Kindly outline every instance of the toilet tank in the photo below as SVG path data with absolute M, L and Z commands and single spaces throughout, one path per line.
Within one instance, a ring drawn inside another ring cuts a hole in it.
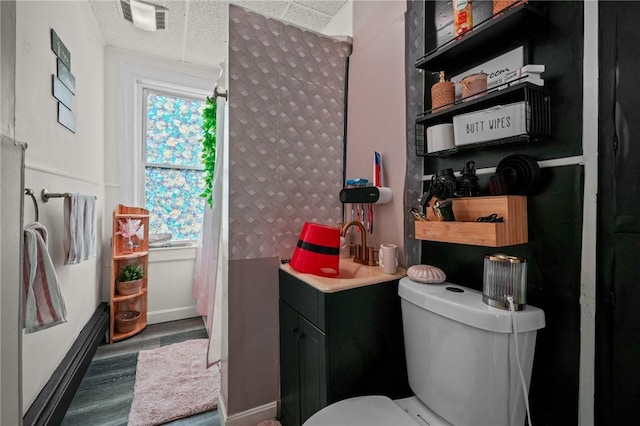
M 416 396 L 427 406 L 449 422 L 458 426 L 472 425 L 477 426 L 523 425 L 526 414 L 523 392 L 517 365 L 511 312 L 486 305 L 482 300 L 481 292 L 449 283 L 437 284 L 424 284 L 415 282 L 406 277 L 400 280 L 399 293 L 401 300 L 405 345 L 409 383 Z M 537 330 L 545 326 L 544 312 L 536 307 L 528 306 L 523 310 L 515 312 L 519 358 L 528 389 L 531 375 Z

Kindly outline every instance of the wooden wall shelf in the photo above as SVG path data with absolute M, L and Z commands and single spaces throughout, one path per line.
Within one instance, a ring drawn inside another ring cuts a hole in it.
M 491 247 L 500 247 L 528 243 L 527 212 L 526 196 L 490 196 L 488 197 L 473 197 L 452 199 L 455 222 L 438 221 L 430 209 L 427 213 L 428 221 L 415 221 L 415 239 Z M 474 221 L 479 217 L 487 216 L 493 213 L 505 219 L 503 223 L 479 223 Z
M 111 340 L 112 344 L 114 342 L 120 341 L 133 336 L 141 332 L 146 326 L 146 321 L 144 324 L 140 322 L 136 325 L 136 328 L 131 331 L 126 333 L 122 333 L 116 332 L 112 335 Z
M 148 255 L 148 251 L 138 251 L 140 252 L 135 252 L 127 254 L 118 254 L 113 256 L 114 259 L 117 260 L 133 259 L 147 256 Z
M 112 301 L 115 303 L 121 302 L 123 301 L 135 299 L 139 297 L 144 295 L 148 289 L 144 288 L 146 289 L 142 289 L 142 291 L 138 293 L 130 295 L 117 295 L 113 297 Z
M 122 340 L 141 332 L 147 326 L 148 260 L 148 238 L 149 216 L 148 211 L 142 208 L 117 205 L 113 213 L 111 251 L 110 298 L 110 330 L 109 339 L 110 343 Z M 117 292 L 116 281 L 123 268 L 130 264 L 136 264 L 142 266 L 144 273 L 142 280 L 142 288 L 140 292 L 132 295 L 122 295 Z M 124 222 L 129 219 L 138 220 L 144 226 L 143 239 L 136 239 L 136 243 L 131 252 L 127 252 L 124 239 L 118 234 L 120 221 Z M 125 333 L 118 332 L 115 323 L 115 316 L 119 311 L 139 311 L 141 314 L 134 329 Z

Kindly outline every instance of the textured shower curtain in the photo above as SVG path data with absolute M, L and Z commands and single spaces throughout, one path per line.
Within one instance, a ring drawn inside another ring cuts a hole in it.
M 206 316 L 206 326 L 209 336 L 209 348 L 207 358 L 207 365 L 211 366 L 219 362 L 221 353 L 221 299 L 223 268 L 224 251 L 222 249 L 223 241 L 221 234 L 223 223 L 223 168 L 225 153 L 225 116 L 226 102 L 219 97 L 216 101 L 216 164 L 212 187 L 212 206 L 205 202 L 205 209 L 196 257 L 193 288 L 193 294 L 199 314 Z

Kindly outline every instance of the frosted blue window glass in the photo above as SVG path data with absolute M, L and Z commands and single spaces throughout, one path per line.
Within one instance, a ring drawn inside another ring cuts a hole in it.
M 205 203 L 200 196 L 204 189 L 204 172 L 200 163 L 202 128 L 202 113 L 206 102 L 193 99 L 177 97 L 146 90 L 145 196 L 145 207 L 150 213 L 149 233 L 171 233 L 174 240 L 198 240 L 200 232 Z
M 174 240 L 197 240 L 199 236 L 204 208 L 204 200 L 199 196 L 204 188 L 204 171 L 196 170 L 189 170 L 169 169 L 154 167 L 145 167 L 145 184 L 147 191 L 147 208 L 150 213 L 150 232 L 157 233 L 171 233 Z
M 202 129 L 202 112 L 205 106 L 205 102 L 148 92 L 147 99 L 146 162 L 156 164 L 165 164 L 200 167 L 200 161 Z

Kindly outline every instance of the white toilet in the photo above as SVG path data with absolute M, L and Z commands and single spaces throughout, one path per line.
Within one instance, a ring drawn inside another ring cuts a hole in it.
M 516 357 L 516 339 L 522 372 L 528 389 L 531 375 L 537 330 L 545 326 L 544 311 L 531 306 L 515 313 L 489 306 L 483 302 L 481 292 L 448 283 L 434 285 L 417 283 L 405 276 L 399 283 L 409 384 L 416 396 L 395 401 L 383 396 L 364 396 L 347 399 L 327 406 L 309 418 L 303 426 L 395 426 L 412 425 L 499 426 L 503 425 L 523 426 L 526 414 L 525 400 Z M 517 335 L 513 335 L 512 314 L 515 318 Z

